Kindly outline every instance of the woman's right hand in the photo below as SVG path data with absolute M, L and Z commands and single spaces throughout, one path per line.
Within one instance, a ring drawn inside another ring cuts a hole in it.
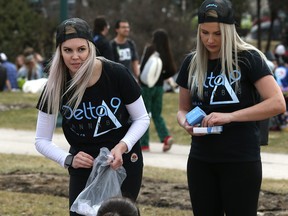
M 94 158 L 90 155 L 82 151 L 79 152 L 75 155 L 72 163 L 72 167 L 76 169 L 79 168 L 91 168 L 93 166 Z

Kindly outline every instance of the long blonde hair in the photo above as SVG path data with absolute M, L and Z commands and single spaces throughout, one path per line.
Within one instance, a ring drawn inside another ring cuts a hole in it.
M 69 82 L 67 82 L 68 70 L 67 66 L 65 64 L 61 55 L 61 44 L 57 47 L 53 58 L 49 64 L 49 75 L 47 83 L 43 91 L 42 96 L 40 102 L 40 109 L 42 110 L 47 105 L 47 113 L 54 114 L 58 114 L 62 99 L 67 94 L 71 95 L 67 103 L 75 110 L 79 105 L 86 89 L 95 69 L 96 61 L 96 52 L 95 47 L 93 43 L 87 40 L 89 49 L 89 54 L 87 58 L 83 64 Z
M 245 42 L 241 39 L 236 30 L 235 25 L 219 23 L 221 34 L 221 47 L 219 53 L 221 60 L 221 75 L 224 75 L 231 71 L 236 70 L 240 71 L 238 61 L 238 53 L 242 51 L 250 51 L 254 50 L 262 57 L 263 61 L 267 59 L 262 52 L 252 45 Z M 200 34 L 200 30 L 201 24 L 198 25 L 197 40 L 196 51 L 192 52 L 193 56 L 189 68 L 189 77 L 188 84 L 191 92 L 195 92 L 197 88 L 197 94 L 199 98 L 203 98 L 203 84 L 205 81 L 207 73 L 207 69 L 208 57 L 209 52 L 205 47 L 201 40 Z M 236 83 L 236 89 L 238 88 L 240 80 L 235 77 Z M 214 11 L 209 11 L 211 15 L 215 16 L 218 14 Z M 240 75 L 236 73 L 229 74 L 235 76 Z

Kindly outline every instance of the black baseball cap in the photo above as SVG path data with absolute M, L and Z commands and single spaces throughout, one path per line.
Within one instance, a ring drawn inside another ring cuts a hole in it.
M 86 39 L 94 43 L 93 40 L 92 31 L 89 26 L 87 22 L 79 18 L 71 18 L 64 21 L 57 27 L 56 38 L 56 47 L 60 44 L 69 39 L 76 38 L 81 38 Z
M 205 0 L 201 5 L 198 11 L 198 23 L 213 22 L 218 22 L 228 24 L 235 24 L 234 13 L 233 6 L 232 8 L 232 3 L 228 0 Z M 215 10 L 218 16 L 218 17 L 207 16 L 206 12 L 210 10 Z

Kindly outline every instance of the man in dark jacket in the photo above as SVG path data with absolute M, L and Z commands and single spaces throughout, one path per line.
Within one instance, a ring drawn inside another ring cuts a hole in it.
M 110 60 L 114 60 L 112 49 L 109 42 L 106 38 L 107 33 L 108 34 L 110 26 L 109 25 L 104 16 L 99 16 L 95 18 L 94 23 L 93 33 L 94 35 L 93 40 L 96 46 L 97 57 L 98 56 L 102 56 Z

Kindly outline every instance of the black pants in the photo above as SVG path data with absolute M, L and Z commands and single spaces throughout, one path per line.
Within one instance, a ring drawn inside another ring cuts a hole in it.
M 122 184 L 121 188 L 122 196 L 127 197 L 135 201 L 136 201 L 138 195 L 141 187 L 143 171 L 143 159 L 140 145 L 138 142 L 128 154 L 123 154 L 123 165 L 126 171 L 127 176 Z M 85 172 L 85 174 L 78 175 L 70 172 L 69 196 L 69 209 L 74 201 L 80 193 L 85 187 L 88 178 L 90 174 L 91 170 L 89 172 Z M 70 216 L 76 216 L 80 214 L 74 212 L 70 212 Z
M 187 165 L 187 173 L 189 190 L 194 216 L 224 216 L 224 212 L 226 216 L 257 216 L 257 211 L 259 194 L 262 180 L 262 166 L 261 161 L 253 162 L 218 163 L 209 163 L 197 160 L 193 158 L 189 157 Z

